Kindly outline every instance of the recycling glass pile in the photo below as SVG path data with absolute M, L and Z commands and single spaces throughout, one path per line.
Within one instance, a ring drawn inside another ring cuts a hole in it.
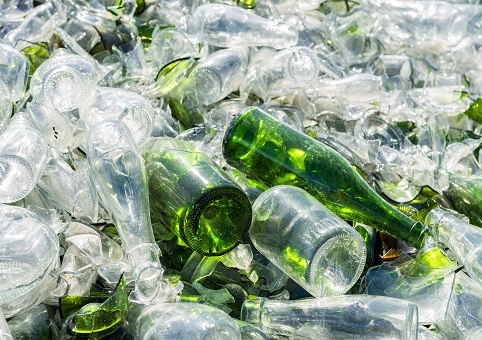
M 327 0 L 0 0 L 0 339 L 345 339 L 480 339 L 482 335 L 482 8 L 477 0 L 402 1 L 374 0 L 349 1 Z

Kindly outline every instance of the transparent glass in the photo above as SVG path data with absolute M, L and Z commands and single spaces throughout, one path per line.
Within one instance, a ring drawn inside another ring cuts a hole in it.
M 13 111 L 13 105 L 12 100 L 10 94 L 10 90 L 2 80 L 0 80 L 0 133 L 2 133 Z
M 346 295 L 300 300 L 269 300 L 265 298 L 259 298 L 254 300 L 246 299 L 241 309 L 241 319 L 256 325 L 269 336 L 275 338 L 324 339 L 390 339 L 417 340 L 418 319 L 417 306 L 404 300 L 386 297 L 359 295 Z
M 0 245 L 0 278 L 0 305 L 6 317 L 11 317 L 31 307 L 37 303 L 37 299 L 42 299 L 46 297 L 42 291 L 51 288 L 49 284 L 49 274 L 56 268 L 59 254 L 59 240 L 53 229 L 40 222 L 32 212 L 20 207 L 0 205 Z
M 30 64 L 24 55 L 13 48 L 4 44 L 0 44 L 0 79 L 5 82 L 10 91 L 12 101 L 17 102 L 22 98 L 26 90 Z
M 213 46 L 225 47 L 248 46 L 263 46 L 272 47 L 276 49 L 281 49 L 296 45 L 298 40 L 298 32 L 296 28 L 285 24 L 272 21 L 259 16 L 239 7 L 220 4 L 205 4 L 196 8 L 192 16 L 192 21 L 190 27 L 193 33 L 199 34 L 199 39 Z
M 134 92 L 118 88 L 96 87 L 92 92 L 89 97 L 85 99 L 80 109 L 80 116 L 87 129 L 91 129 L 94 125 L 102 121 L 109 120 L 117 120 L 121 121 L 128 127 L 133 138 L 137 145 L 142 144 L 151 134 L 153 128 L 154 112 L 152 107 L 148 100 Z
M 46 307 L 43 303 L 11 319 L 8 324 L 14 339 L 48 339 L 50 336 L 50 327 L 51 321 Z M 3 339 L 0 334 L 0 339 Z
M 202 304 L 194 303 L 184 302 L 182 303 L 171 303 L 157 304 L 143 307 L 141 306 L 136 306 L 129 311 L 128 319 L 132 329 L 132 334 L 136 339 L 151 340 L 182 340 L 186 339 L 199 340 L 203 339 L 222 340 L 230 339 L 235 340 L 241 340 L 241 334 L 234 320 L 229 315 L 217 308 Z
M 0 135 L 0 202 L 5 203 L 10 203 L 15 202 L 27 196 L 38 182 L 39 178 L 46 166 L 49 158 L 49 152 L 48 145 L 43 137 L 32 125 L 23 111 L 15 115 L 10 121 L 4 133 Z
M 251 205 L 248 197 L 221 168 L 217 165 L 205 154 L 199 151 L 187 142 L 167 137 L 153 139 L 145 145 L 143 153 L 146 163 L 147 174 L 149 179 L 149 190 L 153 223 L 161 223 L 170 229 L 186 244 L 198 253 L 209 256 L 216 256 L 224 254 L 233 249 L 239 244 L 251 221 Z
M 95 64 L 86 59 L 62 49 L 55 52 L 48 60 L 38 67 L 32 76 L 30 84 L 30 88 L 31 94 L 35 101 L 56 110 L 61 113 L 66 114 L 74 114 L 90 92 L 97 81 L 100 73 Z
M 456 256 L 459 262 L 463 264 L 468 274 L 476 281 L 482 285 L 482 229 L 463 221 L 448 211 L 437 208 L 428 212 L 425 223 L 431 230 L 431 232 L 435 239 L 448 247 Z
M 422 246 L 428 229 L 397 210 L 374 191 L 343 156 L 324 144 L 288 126 L 269 114 L 256 107 L 249 107 L 240 112 L 232 121 L 224 136 L 223 145 L 223 156 L 230 165 L 242 171 L 250 177 L 263 182 L 268 186 L 281 185 L 292 185 L 302 188 L 343 219 L 363 223 L 384 231 L 399 239 L 418 247 Z
M 356 74 L 345 78 L 335 79 L 329 79 L 321 78 L 309 85 L 306 89 L 306 94 L 311 98 L 323 96 L 326 97 L 340 97 L 355 103 L 376 103 L 380 101 L 380 97 L 382 82 L 380 77 L 368 74 Z
M 232 49 L 223 49 L 209 55 L 205 60 L 201 62 L 199 66 L 194 72 L 192 79 L 192 83 L 195 88 L 199 103 L 206 105 L 212 104 L 224 98 L 229 94 L 239 88 L 245 74 L 247 65 L 247 57 L 243 51 Z
M 297 89 L 306 86 L 315 80 L 319 73 L 320 68 L 318 58 L 315 52 L 309 48 L 296 46 L 284 49 L 278 52 L 272 49 L 265 48 L 256 53 L 251 59 L 248 74 L 240 89 L 242 97 L 246 98 L 251 91 L 263 99 L 270 97 L 279 96 L 294 92 Z
M 6 321 L 2 311 L 0 307 L 0 339 L 5 340 L 13 340 L 13 338 L 8 325 Z
M 250 238 L 257 250 L 313 296 L 317 297 L 344 294 L 354 285 L 360 276 L 364 267 L 366 258 L 366 247 L 363 239 L 359 233 L 302 189 L 291 186 L 275 186 L 263 192 L 253 204 L 253 218 L 249 232 Z
M 78 112 L 71 113 L 67 115 L 45 105 L 41 105 L 34 101 L 27 103 L 27 111 L 32 121 L 36 127 L 48 142 L 52 146 L 61 152 L 67 152 L 76 148 L 85 140 L 85 129 L 78 124 Z
M 113 219 L 125 250 L 127 260 L 130 264 L 140 292 L 148 296 L 152 296 L 157 293 L 157 282 L 162 276 L 163 269 L 160 264 L 158 255 L 159 249 L 155 242 L 150 218 L 147 179 L 143 160 L 135 143 L 126 125 L 119 121 L 112 121 L 106 120 L 92 128 L 87 139 L 87 153 L 92 177 L 102 204 Z
M 464 340 L 469 339 L 470 333 L 476 329 L 482 326 L 482 287 L 468 276 L 461 271 L 455 274 L 454 286 L 447 313 L 443 321 L 436 324 L 436 329 L 443 339 L 451 339 Z

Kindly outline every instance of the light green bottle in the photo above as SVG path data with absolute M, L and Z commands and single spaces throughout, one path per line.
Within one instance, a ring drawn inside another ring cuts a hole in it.
M 421 224 L 404 215 L 378 195 L 340 154 L 316 140 L 293 129 L 256 107 L 250 107 L 241 112 L 231 123 L 226 132 L 223 142 L 223 154 L 228 163 L 244 172 L 250 177 L 261 181 L 270 186 L 285 184 L 297 186 L 307 191 L 343 219 L 360 222 L 372 226 L 385 232 L 416 247 L 422 247 L 428 229 Z
M 252 209 L 248 196 L 232 180 L 228 175 L 205 154 L 199 151 L 187 142 L 167 137 L 153 139 L 144 146 L 143 156 L 145 160 L 149 186 L 149 194 L 151 209 L 151 218 L 154 223 L 161 223 L 172 230 L 184 243 L 198 253 L 208 256 L 218 256 L 226 253 L 235 248 L 245 234 L 251 222 Z

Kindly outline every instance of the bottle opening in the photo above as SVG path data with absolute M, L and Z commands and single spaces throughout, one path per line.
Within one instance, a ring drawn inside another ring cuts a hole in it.
M 204 255 L 211 256 L 218 256 L 226 253 L 235 248 L 240 242 L 251 222 L 251 216 L 252 214 L 251 205 L 247 196 L 241 189 L 234 187 L 220 187 L 205 193 L 195 205 L 194 209 L 188 214 L 185 230 L 188 245 L 194 250 Z

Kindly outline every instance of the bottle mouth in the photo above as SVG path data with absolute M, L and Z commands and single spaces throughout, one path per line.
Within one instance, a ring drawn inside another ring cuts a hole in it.
M 317 77 L 319 72 L 319 64 L 316 55 L 309 48 L 303 47 L 297 47 L 292 49 L 292 51 L 286 61 L 284 67 L 286 75 L 291 79 L 294 84 L 298 86 L 303 86 L 309 84 L 314 81 Z
M 261 320 L 262 310 L 263 306 L 266 301 L 266 298 L 261 298 L 251 299 L 247 298 L 243 303 L 240 316 L 241 320 L 257 326 L 261 328 Z
M 181 228 L 181 236 L 184 242 L 190 246 L 194 251 L 206 256 L 220 256 L 234 249 L 246 235 L 251 222 L 252 214 L 252 208 L 248 196 L 239 188 L 233 185 L 229 186 L 219 187 L 206 191 L 197 202 L 194 203 L 194 208 L 187 214 L 183 228 Z
M 34 184 L 34 178 L 32 169 L 27 162 L 22 159 L 15 156 L 10 156 L 0 156 L 0 202 L 5 203 L 12 203 L 24 198 L 33 190 Z
M 313 257 L 308 273 L 308 278 L 309 286 L 307 290 L 309 293 L 316 297 L 343 295 L 354 285 L 361 275 L 366 261 L 366 246 L 363 239 L 360 234 L 353 230 L 353 232 L 343 232 L 331 238 L 320 246 Z

